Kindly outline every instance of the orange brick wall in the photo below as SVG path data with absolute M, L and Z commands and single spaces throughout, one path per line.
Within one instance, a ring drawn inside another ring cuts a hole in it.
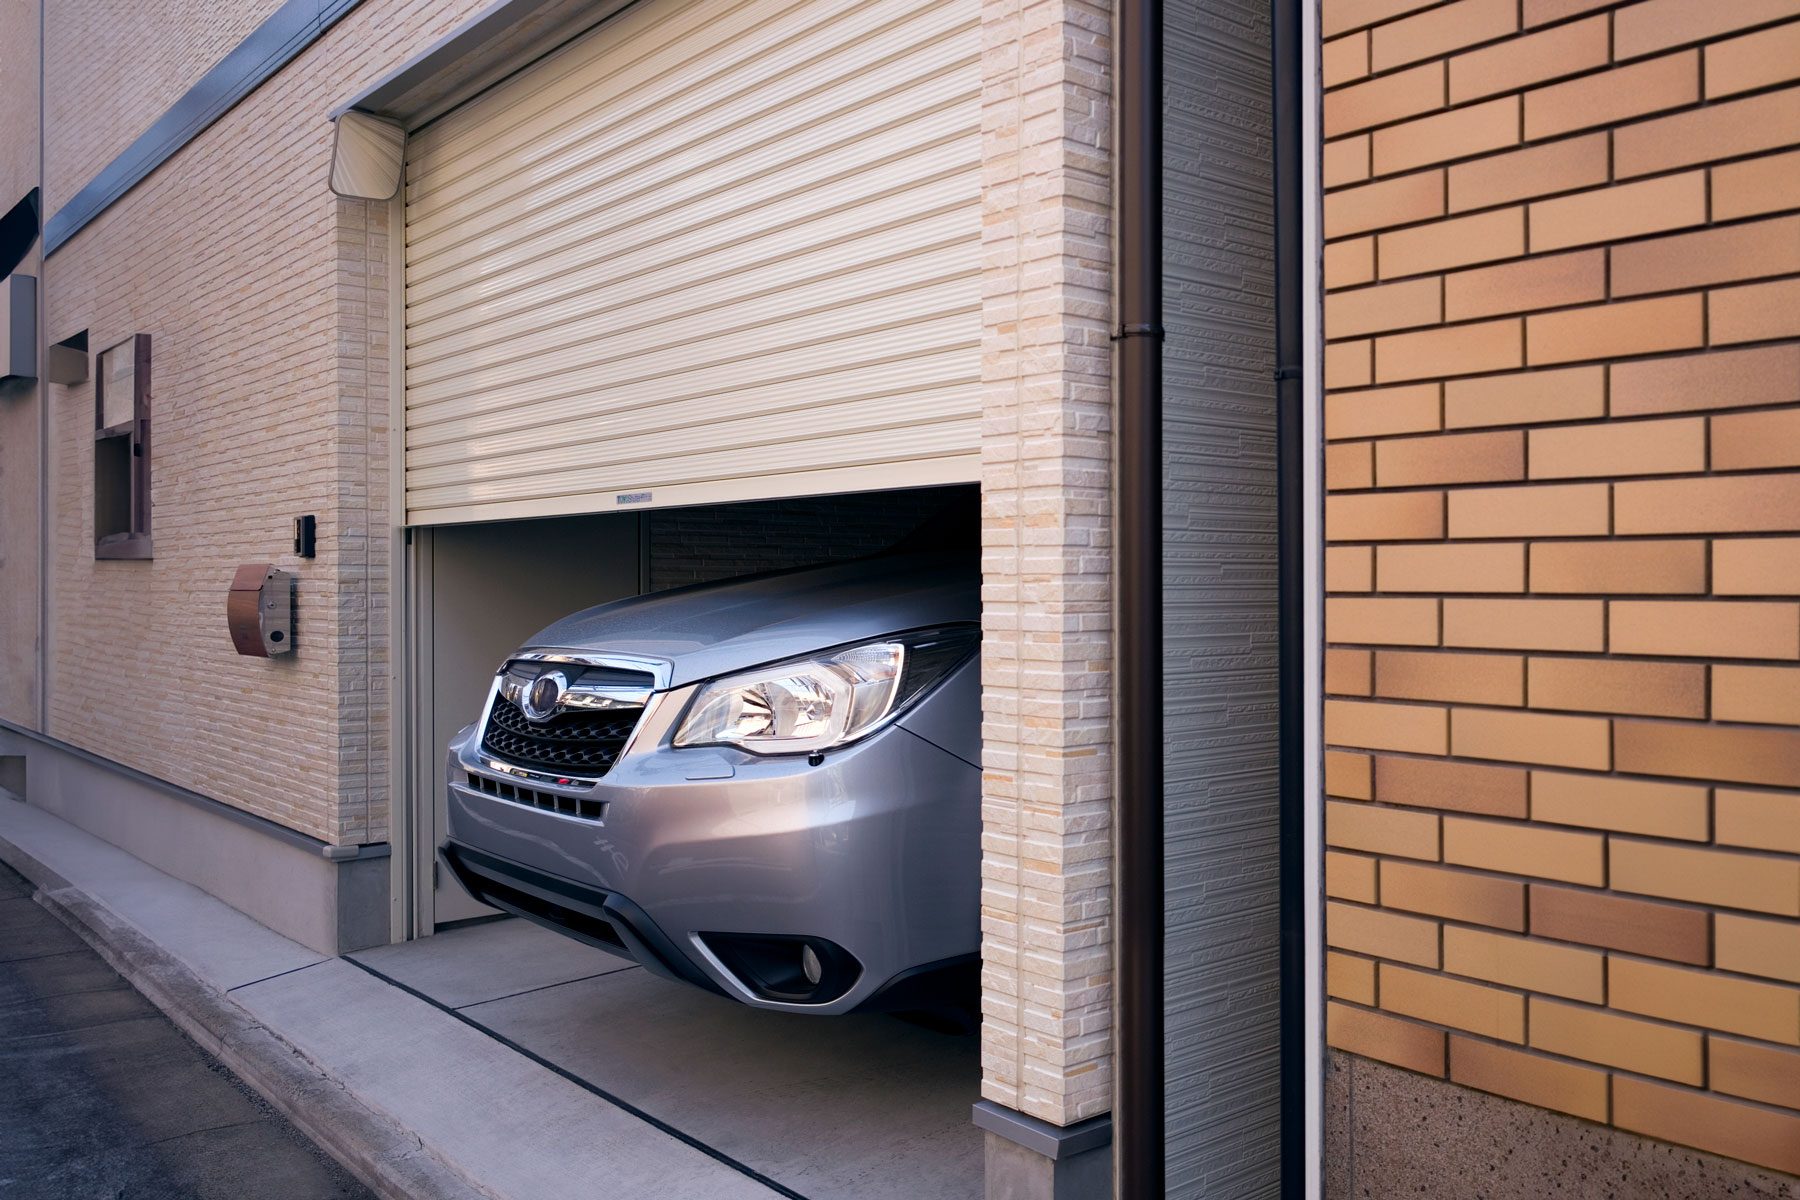
M 1333 1046 L 1492 1093 L 1787 1172 L 1800 1167 L 1800 0 L 1323 0 L 1326 407 L 1326 733 L 1329 1040 Z

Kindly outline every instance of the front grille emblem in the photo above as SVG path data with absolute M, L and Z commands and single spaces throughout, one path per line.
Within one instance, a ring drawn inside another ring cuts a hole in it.
M 544 723 L 556 715 L 559 703 L 568 686 L 568 679 L 561 671 L 551 670 L 537 677 L 525 691 L 521 699 L 520 708 L 527 719 L 535 723 Z

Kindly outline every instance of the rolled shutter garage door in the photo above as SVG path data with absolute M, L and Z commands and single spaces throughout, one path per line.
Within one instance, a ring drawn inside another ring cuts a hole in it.
M 410 138 L 406 190 L 406 520 L 429 524 L 956 482 L 977 478 L 980 346 L 979 43 L 977 0 L 644 0 Z

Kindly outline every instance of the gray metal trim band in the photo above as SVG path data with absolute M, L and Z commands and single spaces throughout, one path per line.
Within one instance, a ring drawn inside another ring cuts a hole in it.
M 1109 1145 L 1113 1139 L 1112 1114 L 1105 1114 L 1065 1127 L 1052 1124 L 989 1100 L 980 1100 L 973 1106 L 972 1115 L 974 1125 L 1052 1160 L 1062 1160 Z
M 44 227 L 44 255 L 48 257 L 245 97 L 300 54 L 362 0 L 288 0 L 216 64 L 143 133 L 49 218 Z
M 387 842 L 356 846 L 335 846 L 280 824 L 39 732 L 0 718 L 0 730 L 26 738 L 92 765 L 120 775 L 134 782 L 244 826 L 277 840 L 335 862 L 387 858 L 392 850 Z

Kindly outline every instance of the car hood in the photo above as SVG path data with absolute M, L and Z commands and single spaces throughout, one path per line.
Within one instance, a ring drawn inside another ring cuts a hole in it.
M 618 653 L 669 662 L 673 687 L 840 645 L 912 629 L 979 620 L 979 570 L 973 555 L 889 554 L 822 566 L 737 578 L 630 598 L 590 608 L 553 623 L 530 640 L 530 648 Z

